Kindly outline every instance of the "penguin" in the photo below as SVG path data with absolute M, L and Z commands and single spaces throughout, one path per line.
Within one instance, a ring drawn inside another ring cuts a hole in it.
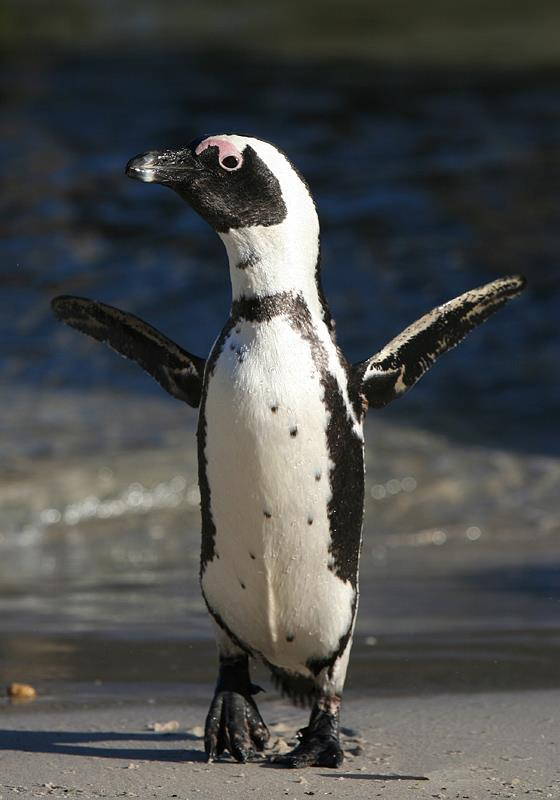
M 202 526 L 200 584 L 217 638 L 219 669 L 215 691 L 205 723 L 205 750 L 210 761 L 227 752 L 240 763 L 252 759 L 265 749 L 270 734 L 254 700 L 260 689 L 250 681 L 250 659 L 261 658 L 285 696 L 312 706 L 309 721 L 293 751 L 274 757 L 275 764 L 288 767 L 339 767 L 344 759 L 339 737 L 340 708 L 358 605 L 358 576 L 364 501 L 364 418 L 368 408 L 380 409 L 409 390 L 439 357 L 523 289 L 526 280 L 520 276 L 500 278 L 464 294 L 430 311 L 369 358 L 351 365 L 336 344 L 335 327 L 321 286 L 318 215 L 307 184 L 282 151 L 269 143 L 246 136 L 227 134 L 202 137 L 179 149 L 147 152 L 129 160 L 125 174 L 137 180 L 173 188 L 218 234 L 227 251 L 232 289 L 231 312 L 207 359 L 190 354 L 133 314 L 85 298 L 60 296 L 51 303 L 57 318 L 135 361 L 176 398 L 200 410 L 197 433 Z

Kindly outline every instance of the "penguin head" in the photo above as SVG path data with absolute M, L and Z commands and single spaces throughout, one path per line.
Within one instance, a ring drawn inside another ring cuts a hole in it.
M 165 185 L 177 192 L 184 200 L 220 234 L 259 226 L 268 227 L 282 225 L 290 212 L 294 216 L 304 206 L 314 214 L 314 205 L 306 185 L 284 154 L 272 145 L 253 138 L 225 134 L 200 138 L 181 149 L 146 152 L 130 160 L 126 168 L 127 175 L 138 180 Z
M 227 249 L 233 297 L 264 295 L 282 291 L 296 291 L 308 297 L 310 305 L 316 304 L 319 254 L 319 224 L 315 206 L 306 184 L 284 154 L 271 144 L 254 138 L 224 134 L 197 139 L 184 148 L 150 152 L 137 156 L 128 163 L 126 170 L 128 176 L 145 182 L 162 184 L 176 191 L 219 235 Z

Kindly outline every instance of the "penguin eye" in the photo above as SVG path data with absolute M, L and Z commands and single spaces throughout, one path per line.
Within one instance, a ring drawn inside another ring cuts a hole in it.
M 243 166 L 243 157 L 241 153 L 228 137 L 217 136 L 219 137 L 209 137 L 199 142 L 195 149 L 195 155 L 200 156 L 203 152 L 209 148 L 216 148 L 218 164 L 226 171 L 235 171 L 239 169 Z
M 242 159 L 230 154 L 225 157 L 219 161 L 221 167 L 228 171 L 234 171 L 238 169 L 242 166 Z

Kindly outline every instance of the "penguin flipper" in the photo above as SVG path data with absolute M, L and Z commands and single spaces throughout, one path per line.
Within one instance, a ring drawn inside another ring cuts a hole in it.
M 369 359 L 354 365 L 359 394 L 365 399 L 370 407 L 381 408 L 402 395 L 415 384 L 440 356 L 463 340 L 467 334 L 525 288 L 526 280 L 521 276 L 512 276 L 499 279 L 469 291 L 432 310 L 412 324 Z
M 187 352 L 144 321 L 132 314 L 102 303 L 84 298 L 69 296 L 58 296 L 52 300 L 51 307 L 57 319 L 87 335 L 106 344 L 121 355 L 136 362 L 158 382 L 169 394 L 195 408 L 199 405 L 201 397 L 205 360 Z

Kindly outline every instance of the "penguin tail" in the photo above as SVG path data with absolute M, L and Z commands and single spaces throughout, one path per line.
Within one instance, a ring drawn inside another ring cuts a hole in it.
M 290 699 L 294 705 L 306 708 L 312 706 L 318 694 L 318 689 L 313 679 L 307 677 L 278 667 L 265 660 L 265 665 L 269 668 L 275 688 L 281 693 L 282 697 L 286 697 Z

